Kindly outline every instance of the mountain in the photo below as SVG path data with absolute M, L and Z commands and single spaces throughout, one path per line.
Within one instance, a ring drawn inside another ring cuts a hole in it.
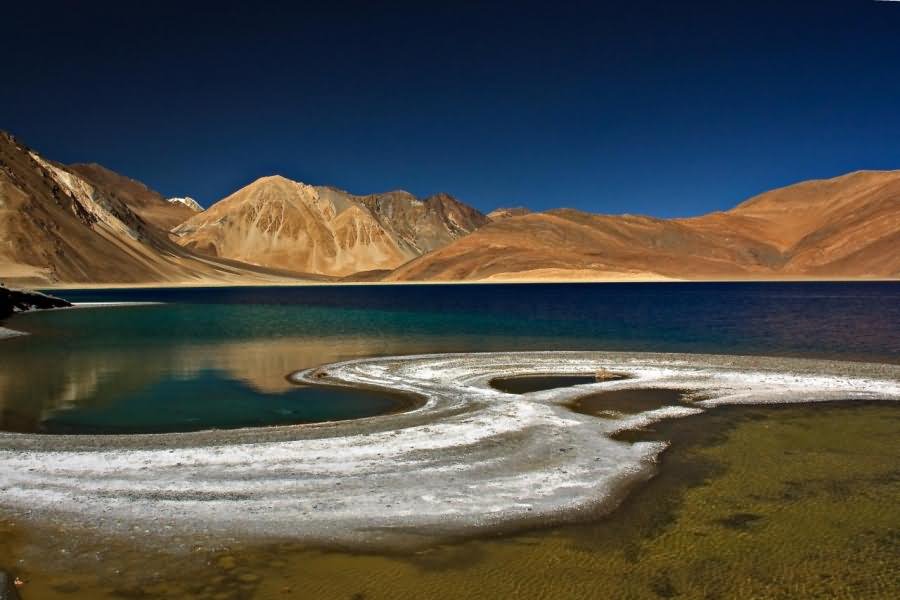
M 501 219 L 450 245 L 401 267 L 385 278 L 391 281 L 414 280 L 601 279 L 612 278 L 679 278 L 686 275 L 706 277 L 749 276 L 752 272 L 741 258 L 742 249 L 736 249 L 716 236 L 700 234 L 687 227 L 664 220 L 647 217 L 596 215 L 569 209 L 558 210 Z
M 278 176 L 258 179 L 172 230 L 178 243 L 194 252 L 217 257 L 225 257 L 257 265 L 341 277 L 368 271 L 390 270 L 422 254 L 458 239 L 487 222 L 482 214 L 447 195 L 433 196 L 422 201 L 403 191 L 366 196 L 356 196 L 331 187 L 315 187 Z
M 444 193 L 433 195 L 421 201 L 404 190 L 386 193 L 370 195 L 357 198 L 378 220 L 384 227 L 392 232 L 419 255 L 432 251 L 466 235 L 489 222 L 487 217 L 475 209 Z
M 749 235 L 768 244 L 780 253 L 782 262 L 778 271 L 785 275 L 840 277 L 900 277 L 900 171 L 859 171 L 831 179 L 808 181 L 767 192 L 750 199 L 730 211 L 681 221 L 689 226 L 727 236 Z
M 384 278 L 389 281 L 426 280 L 639 279 L 696 279 L 841 278 L 845 277 L 900 278 L 900 171 L 853 173 L 832 179 L 803 182 L 759 195 L 728 211 L 693 218 L 668 220 L 628 215 L 617 216 L 595 215 L 567 209 L 502 218 L 441 249 L 401 266 Z
M 487 216 L 444 193 L 421 199 L 403 191 L 359 196 L 331 187 L 315 187 L 277 176 L 261 178 L 200 213 L 188 198 L 167 199 L 140 183 L 95 164 L 61 165 L 45 158 L 6 133 L 0 132 L 0 282 L 26 286 L 167 283 L 187 284 L 296 282 L 305 280 L 372 281 L 865 278 L 900 278 L 900 171 L 861 171 L 825 180 L 806 181 L 758 195 L 729 210 L 690 218 L 668 219 L 629 215 L 597 215 L 570 209 L 533 213 L 521 208 L 499 209 Z
M 33 286 L 61 284 L 240 281 L 280 280 L 292 275 L 261 270 L 228 261 L 214 261 L 194 255 L 172 242 L 159 224 L 175 218 L 157 209 L 153 194 L 139 184 L 97 166 L 67 167 L 47 160 L 8 134 L 0 132 L 0 281 Z M 149 216 L 147 221 L 140 214 L 141 209 Z
M 177 207 L 177 206 L 182 205 L 192 210 L 192 215 L 197 212 L 202 212 L 204 209 L 197 201 L 190 197 L 174 197 L 167 199 L 167 202 Z
M 168 203 L 164 197 L 140 182 L 126 177 L 95 163 L 67 165 L 66 169 L 85 180 L 106 195 L 118 199 L 146 222 L 167 231 L 194 215 L 195 211 L 184 205 Z

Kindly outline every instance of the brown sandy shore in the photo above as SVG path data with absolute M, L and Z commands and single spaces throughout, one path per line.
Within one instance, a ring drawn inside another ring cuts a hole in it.
M 526 284 L 557 283 L 656 283 L 664 282 L 681 283 L 751 283 L 856 282 L 897 282 L 899 278 L 865 278 L 805 277 L 761 278 L 683 279 L 668 278 L 652 274 L 609 274 L 597 277 L 587 276 L 579 278 L 557 277 L 516 277 L 514 273 L 486 279 L 472 280 L 439 281 L 431 280 L 407 281 L 365 281 L 343 280 L 325 281 L 321 280 L 229 281 L 202 279 L 187 281 L 127 283 L 85 283 L 73 282 L 41 284 L 38 288 L 49 290 L 84 289 L 142 289 L 165 288 L 262 287 L 381 286 L 430 285 Z

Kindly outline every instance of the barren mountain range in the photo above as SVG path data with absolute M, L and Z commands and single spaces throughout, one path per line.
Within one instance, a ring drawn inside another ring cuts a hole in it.
M 278 176 L 260 178 L 203 211 L 188 198 L 167 199 L 140 183 L 95 164 L 61 165 L 44 158 L 8 134 L 0 133 L 0 282 L 41 287 L 86 284 L 126 284 L 287 283 L 308 280 L 370 280 L 399 281 L 854 278 L 900 278 L 900 171 L 861 171 L 826 180 L 807 181 L 759 195 L 730 210 L 686 219 L 661 219 L 645 216 L 592 214 L 570 209 L 533 213 L 522 207 L 498 209 L 486 216 L 445 193 L 421 199 L 403 191 L 359 196 L 331 187 L 307 185 Z
M 186 248 L 205 255 L 229 258 L 263 266 L 275 267 L 331 276 L 348 276 L 359 272 L 394 269 L 412 259 L 466 235 L 488 221 L 482 214 L 447 195 L 434 196 L 421 201 L 406 192 L 393 192 L 368 196 L 355 196 L 336 188 L 311 186 L 278 176 L 260 178 L 173 229 L 177 242 Z
M 172 220 L 173 207 L 135 182 L 100 168 L 78 166 L 70 167 L 48 161 L 9 135 L 0 132 L 0 282 L 36 287 L 69 284 L 117 283 L 130 284 L 162 282 L 189 283 L 212 281 L 255 282 L 293 279 L 295 274 L 284 274 L 230 261 L 213 260 L 190 253 L 171 240 L 165 228 Z M 83 170 L 89 172 L 90 179 L 79 174 Z
M 852 278 L 894 278 L 900 276 L 900 171 L 858 172 L 831 179 L 804 182 L 759 195 L 730 210 L 693 218 L 668 220 L 634 215 L 597 215 L 566 209 L 501 218 L 467 237 L 405 265 L 388 275 L 387 280 L 401 280 L 624 279 L 689 279 Z

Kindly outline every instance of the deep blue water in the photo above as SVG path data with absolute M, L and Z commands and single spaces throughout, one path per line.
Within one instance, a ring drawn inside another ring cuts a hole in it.
M 900 282 L 810 282 L 806 283 L 666 283 L 434 285 L 261 288 L 147 289 L 98 291 L 67 291 L 59 294 L 73 301 L 154 301 L 183 304 L 234 305 L 257 305 L 263 310 L 297 306 L 328 311 L 317 330 L 370 331 L 385 328 L 392 332 L 441 335 L 449 332 L 536 338 L 522 343 L 540 350 L 541 337 L 567 338 L 572 347 L 672 351 L 783 354 L 897 362 L 900 358 Z M 275 333 L 257 322 L 253 330 Z
M 155 301 L 164 305 L 47 312 L 16 317 L 9 325 L 34 335 L 0 342 L 0 428 L 24 431 L 69 432 L 164 431 L 304 422 L 357 417 L 389 410 L 394 401 L 372 394 L 293 387 L 284 377 L 293 370 L 360 356 L 437 352 L 510 350 L 595 349 L 783 355 L 899 363 L 900 359 L 900 282 L 858 283 L 685 283 L 436 285 L 97 290 L 56 292 L 71 301 Z

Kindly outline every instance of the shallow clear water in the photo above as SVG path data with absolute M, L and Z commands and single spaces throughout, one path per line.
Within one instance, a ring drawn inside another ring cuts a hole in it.
M 623 414 L 637 413 L 669 406 L 674 406 L 685 403 L 686 393 L 680 390 L 661 388 L 647 388 L 645 389 L 630 389 L 614 390 L 581 396 L 571 404 L 572 409 L 577 412 L 594 416 L 615 418 Z
M 188 555 L 147 546 L 142 529 L 123 540 L 88 530 L 74 531 L 0 519 L 0 564 L 23 579 L 22 599 L 86 600 L 100 598 L 187 598 L 230 600 L 305 598 L 373 600 L 435 598 L 657 599 L 662 598 L 896 598 L 900 592 L 900 557 L 897 541 L 900 445 L 900 415 L 895 405 L 854 403 L 844 405 L 719 408 L 697 416 L 658 423 L 652 430 L 631 434 L 631 439 L 666 439 L 673 445 L 662 457 L 658 476 L 633 492 L 614 513 L 574 524 L 436 546 L 414 553 L 364 553 L 319 550 L 284 539 L 261 545 L 231 539 L 211 547 L 198 540 Z
M 16 317 L 8 325 L 34 334 L 0 342 L 0 429 L 16 431 L 72 432 L 151 432 L 240 427 L 353 418 L 397 410 L 398 398 L 373 393 L 296 387 L 284 378 L 292 371 L 355 357 L 419 353 L 515 350 L 603 349 L 805 356 L 900 363 L 900 283 L 866 283 L 823 283 L 444 285 L 102 290 L 56 292 L 71 301 L 156 301 L 162 305 L 43 312 Z
M 594 375 L 539 375 L 535 376 L 523 376 L 493 379 L 490 383 L 491 387 L 510 394 L 523 394 L 538 391 L 585 384 L 596 383 L 599 379 Z

